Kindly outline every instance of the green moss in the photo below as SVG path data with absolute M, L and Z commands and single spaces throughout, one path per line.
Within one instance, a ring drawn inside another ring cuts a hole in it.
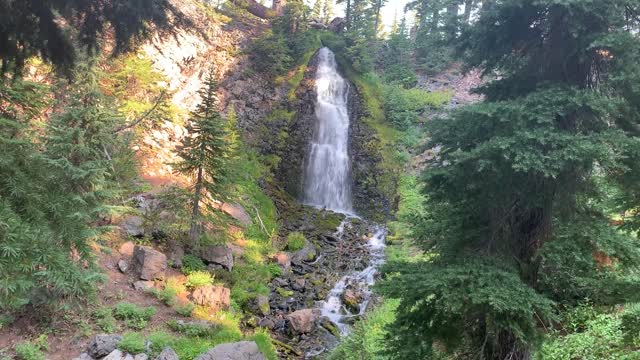
M 295 293 L 291 290 L 287 290 L 283 288 L 278 287 L 276 290 L 276 291 L 280 296 L 285 297 L 289 297 L 293 295 Z

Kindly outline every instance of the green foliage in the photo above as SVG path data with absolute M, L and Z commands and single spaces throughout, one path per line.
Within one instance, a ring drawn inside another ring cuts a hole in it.
M 342 339 L 339 345 L 332 352 L 329 359 L 344 360 L 357 360 L 361 359 L 378 360 L 389 359 L 383 353 L 385 347 L 384 340 L 388 335 L 388 325 L 392 323 L 395 319 L 395 311 L 398 304 L 398 300 L 385 300 L 382 304 L 367 313 L 365 318 L 356 323 L 351 333 L 347 337 Z
M 627 344 L 634 344 L 640 347 L 640 303 L 633 303 L 625 306 L 624 312 L 620 315 L 621 327 L 624 334 L 624 339 Z
M 152 288 L 151 292 L 161 301 L 168 306 L 175 306 L 177 301 L 177 296 L 181 293 L 186 291 L 184 284 L 178 279 L 174 277 L 169 277 L 165 283 L 164 287 L 160 290 L 156 288 Z
M 48 351 L 48 337 L 45 335 L 40 335 L 35 341 L 31 342 L 23 342 L 16 345 L 15 348 L 17 359 L 22 360 L 45 360 L 45 355 L 43 351 Z
M 300 250 L 304 248 L 307 242 L 307 241 L 303 233 L 299 232 L 292 232 L 287 235 L 286 242 L 286 249 L 290 251 L 296 251 Z
M 450 100 L 451 94 L 447 92 L 428 92 L 417 88 L 409 89 L 404 89 L 398 86 L 389 86 L 385 88 L 385 101 L 384 106 L 386 119 L 392 123 L 397 128 L 401 130 L 406 130 L 420 122 L 420 116 L 426 109 L 439 109 Z
M 195 309 L 196 305 L 190 302 L 187 302 L 187 303 L 179 305 L 174 305 L 174 310 L 180 315 L 186 317 L 190 317 Z
M 285 74 L 291 67 L 294 61 L 291 55 L 291 51 L 284 37 L 271 32 L 267 32 L 251 44 L 249 55 L 254 68 L 260 72 L 266 74 L 272 78 Z
M 149 320 L 154 316 L 157 310 L 153 307 L 149 307 L 143 308 L 131 303 L 123 302 L 117 304 L 113 312 L 115 319 L 124 320 L 127 327 L 140 330 L 145 328 Z
M 118 348 L 128 353 L 133 354 L 144 353 L 146 348 L 145 343 L 145 338 L 143 334 L 134 332 L 128 332 L 123 334 L 122 339 L 118 343 Z
M 185 284 L 188 289 L 194 289 L 208 285 L 213 285 L 214 276 L 210 272 L 206 271 L 195 271 L 187 274 L 187 280 Z
M 206 271 L 207 267 L 201 259 L 191 254 L 186 254 L 183 258 L 182 262 L 183 264 L 181 269 L 184 274 L 188 275 L 193 272 Z
M 170 321 L 168 324 L 172 330 L 190 337 L 209 337 L 215 335 L 219 330 L 215 325 L 215 324 L 203 322 L 186 323 L 174 321 Z
M 117 326 L 116 321 L 113 315 L 113 312 L 111 308 L 101 308 L 93 312 L 93 317 L 95 321 L 97 326 L 105 333 L 115 333 Z
M 546 322 L 553 318 L 553 303 L 527 286 L 520 278 L 517 270 L 502 266 L 500 259 L 490 260 L 460 259 L 456 264 L 435 262 L 396 263 L 385 266 L 384 271 L 390 275 L 378 286 L 385 296 L 400 299 L 396 320 L 389 329 L 387 355 L 394 359 L 404 359 L 410 356 L 426 357 L 433 356 L 435 350 L 433 346 L 435 341 L 442 342 L 450 351 L 462 345 L 468 339 L 473 347 L 489 349 L 499 352 L 503 335 L 512 334 L 514 343 L 523 346 L 534 344 L 540 340 L 534 316 Z M 492 337 L 475 338 L 475 333 L 491 333 Z M 405 336 L 418 331 L 422 334 L 419 338 Z
M 278 360 L 278 354 L 272 342 L 271 336 L 268 331 L 263 329 L 259 329 L 248 339 L 255 341 L 261 353 L 265 356 L 267 360 Z
M 0 308 L 15 309 L 27 303 L 38 305 L 53 305 L 62 297 L 77 299 L 91 296 L 94 283 L 104 278 L 95 272 L 89 241 L 100 230 L 89 227 L 88 223 L 113 210 L 103 204 L 107 199 L 117 194 L 117 186 L 111 170 L 111 161 L 104 153 L 119 148 L 120 139 L 114 138 L 111 132 L 118 119 L 118 114 L 109 109 L 109 103 L 96 86 L 92 72 L 88 71 L 77 79 L 59 99 L 59 103 L 46 126 L 38 132 L 28 131 L 46 104 L 42 99 L 47 98 L 47 88 L 18 80 L 10 85 L 4 82 L 0 83 L 0 92 L 9 103 L 0 111 L 0 221 L 0 247 L 3 255 L 0 259 Z M 86 269 L 80 265 L 89 264 Z

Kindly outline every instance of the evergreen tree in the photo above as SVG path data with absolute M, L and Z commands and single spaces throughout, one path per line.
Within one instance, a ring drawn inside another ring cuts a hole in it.
M 447 119 L 429 123 L 430 145 L 443 148 L 424 175 L 429 214 L 416 222 L 414 235 L 425 249 L 438 255 L 430 262 L 389 265 L 390 278 L 381 286 L 388 296 L 401 298 L 398 317 L 389 336 L 390 354 L 398 359 L 431 357 L 437 351 L 434 343 L 443 344 L 447 351 L 466 358 L 495 359 L 531 359 L 543 328 L 553 320 L 555 306 L 569 306 L 587 297 L 599 306 L 639 300 L 640 283 L 631 270 L 640 263 L 639 247 L 633 237 L 611 226 L 603 205 L 607 193 L 601 184 L 615 184 L 640 165 L 640 143 L 637 136 L 638 98 L 628 85 L 638 79 L 638 20 L 630 20 L 629 13 L 638 10 L 638 3 L 625 0 L 574 2 L 508 0 L 482 7 L 479 19 L 464 35 L 460 51 L 465 54 L 468 67 L 481 67 L 485 74 L 499 73 L 501 77 L 480 88 L 487 100 L 455 112 Z M 594 255 L 599 253 L 616 260 L 615 269 L 600 266 Z
M 323 5 L 323 10 L 322 8 L 323 14 L 323 21 L 325 24 L 329 24 L 333 19 L 335 15 L 333 5 L 333 0 L 324 0 Z
M 315 19 L 317 20 L 322 19 L 322 14 L 323 16 L 322 10 L 323 7 L 322 0 L 316 0 L 312 8 L 310 16 L 311 16 L 311 19 Z
M 75 0 L 68 1 L 56 0 L 26 0 L 22 1 L 0 0 L 0 58 L 2 58 L 2 74 L 12 70 L 17 76 L 29 57 L 36 55 L 53 64 L 59 69 L 67 71 L 75 61 L 77 56 L 74 44 L 75 39 L 69 35 L 76 28 L 79 42 L 90 50 L 94 50 L 98 47 L 101 35 L 107 26 L 111 26 L 114 32 L 117 52 L 130 49 L 133 41 L 148 35 L 149 23 L 167 31 L 170 25 L 168 12 L 177 19 L 182 18 L 168 0 L 144 0 L 136 1 L 120 0 L 99 2 Z
M 210 196 L 221 195 L 226 176 L 228 150 L 226 140 L 228 135 L 225 130 L 225 125 L 221 116 L 217 109 L 217 83 L 212 70 L 207 77 L 204 86 L 199 92 L 201 101 L 191 116 L 187 130 L 190 135 L 183 140 L 182 147 L 177 154 L 183 159 L 176 167 L 177 172 L 194 177 L 193 191 L 191 202 L 191 214 L 189 238 L 193 245 L 200 239 L 203 215 L 202 206 L 213 208 L 208 200 Z

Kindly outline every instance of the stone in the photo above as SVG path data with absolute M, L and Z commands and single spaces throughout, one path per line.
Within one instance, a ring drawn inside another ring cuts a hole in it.
M 87 353 L 83 353 L 78 357 L 77 357 L 72 360 L 93 360 L 93 358 Z
M 154 281 L 145 281 L 141 280 L 133 283 L 133 286 L 135 290 L 140 291 L 144 291 L 153 288 L 155 284 Z
M 275 328 L 276 327 L 276 323 L 271 319 L 267 318 L 262 318 L 258 324 L 259 327 L 266 328 L 271 330 Z
M 230 204 L 232 203 L 224 203 L 219 207 L 223 212 L 229 215 L 240 223 L 242 226 L 247 227 L 252 224 L 252 220 L 250 216 L 242 205 L 236 203 Z
M 148 360 L 149 358 L 147 354 L 142 353 L 134 356 L 133 360 Z
M 173 349 L 169 347 L 165 347 L 155 360 L 179 360 L 178 356 Z
M 116 349 L 118 342 L 123 338 L 118 335 L 100 334 L 93 337 L 90 341 L 87 350 L 88 355 L 94 358 L 100 358 L 108 355 Z
M 289 328 L 294 335 L 309 333 L 313 330 L 315 325 L 315 321 L 320 317 L 320 313 L 318 309 L 304 309 L 302 310 L 298 310 L 290 314 L 285 317 L 289 324 Z
M 362 301 L 362 294 L 352 288 L 348 288 L 343 292 L 341 297 L 344 304 L 347 309 L 352 313 L 360 313 L 360 304 Z
M 129 268 L 129 264 L 127 260 L 123 259 L 122 259 L 118 261 L 118 268 L 122 273 L 126 273 L 127 272 Z
M 292 288 L 297 291 L 303 291 L 305 288 L 306 282 L 305 278 L 300 277 L 295 279 L 292 285 Z
M 133 256 L 133 253 L 135 245 L 133 242 L 129 241 L 124 243 L 120 246 L 119 253 L 124 256 Z
M 291 259 L 288 253 L 282 252 L 281 252 L 274 255 L 273 254 L 272 260 L 285 269 L 289 269 L 291 266 Z
M 301 263 L 307 261 L 311 261 L 315 259 L 317 255 L 315 245 L 308 241 L 304 248 L 300 250 L 293 253 L 291 257 L 293 263 Z
M 143 237 L 144 235 L 143 219 L 139 216 L 132 216 L 125 217 L 120 224 L 120 227 L 125 234 L 125 235 L 138 238 Z
M 134 268 L 140 279 L 145 280 L 165 279 L 165 272 L 167 268 L 167 257 L 162 253 L 150 247 L 137 245 L 134 247 L 133 260 Z
M 254 301 L 255 306 L 253 310 L 254 310 L 256 314 L 259 314 L 265 316 L 269 315 L 270 311 L 269 299 L 267 296 L 261 295 L 257 295 Z
M 216 346 L 205 353 L 199 356 L 194 360 L 266 360 L 265 356 L 260 351 L 257 345 L 254 341 L 242 341 L 240 342 L 223 344 Z
M 181 268 L 183 264 L 184 250 L 184 248 L 176 242 L 174 241 L 170 243 L 169 248 L 169 252 L 168 259 L 170 264 L 175 268 Z
M 223 266 L 226 270 L 231 271 L 234 263 L 232 250 L 229 247 L 221 245 L 216 246 L 208 246 L 203 248 L 200 252 L 200 257 L 206 262 L 210 264 L 215 264 Z
M 192 295 L 193 302 L 199 305 L 206 306 L 216 311 L 223 309 L 228 309 L 230 305 L 230 289 L 221 286 L 209 285 L 195 289 Z
M 124 360 L 125 358 L 125 356 L 123 352 L 117 349 L 115 349 L 104 358 L 101 360 Z

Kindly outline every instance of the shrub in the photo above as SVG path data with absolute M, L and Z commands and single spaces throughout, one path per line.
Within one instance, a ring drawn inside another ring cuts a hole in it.
M 120 320 L 124 320 L 126 326 L 135 329 L 142 329 L 146 327 L 147 323 L 155 313 L 156 309 L 152 307 L 143 308 L 138 306 L 134 304 L 124 302 L 117 305 L 114 310 L 114 317 Z
M 100 329 L 106 333 L 113 333 L 116 329 L 116 322 L 111 308 L 102 308 L 97 310 L 93 312 L 93 317 L 95 320 L 96 324 Z
M 287 239 L 286 249 L 290 251 L 297 251 L 303 249 L 306 244 L 306 239 L 304 235 L 300 232 L 293 232 L 288 234 Z
M 16 344 L 15 351 L 18 359 L 23 360 L 45 360 L 45 355 L 42 350 L 48 350 L 48 339 L 47 335 L 40 335 L 35 341 L 31 342 L 24 342 L 17 345 Z
M 144 336 L 139 333 L 129 332 L 124 334 L 122 338 L 118 344 L 118 348 L 128 353 L 133 354 L 143 353 L 146 349 Z
M 627 306 L 627 307 L 621 316 L 621 326 L 624 333 L 624 338 L 626 343 L 631 344 L 635 343 L 640 344 L 640 303 L 635 303 Z
M 186 291 L 184 284 L 178 279 L 174 277 L 170 277 L 172 278 L 168 278 L 163 289 L 159 290 L 154 288 L 150 291 L 162 302 L 168 306 L 174 306 L 176 303 L 176 296 L 182 292 Z
M 175 305 L 174 310 L 180 315 L 186 317 L 188 317 L 192 315 L 194 308 L 195 310 L 195 306 L 193 303 L 189 302 L 182 305 Z
M 216 325 L 212 323 L 201 322 L 187 323 L 175 321 L 171 321 L 167 324 L 171 329 L 175 331 L 183 334 L 190 337 L 208 337 L 212 336 L 218 332 L 218 329 Z
M 213 284 L 214 276 L 207 271 L 195 271 L 191 273 L 187 276 L 186 288 L 193 289 Z
M 190 254 L 188 254 L 183 257 L 182 261 L 183 263 L 182 268 L 182 272 L 186 275 L 196 271 L 205 271 L 207 268 L 203 261 L 199 258 Z

